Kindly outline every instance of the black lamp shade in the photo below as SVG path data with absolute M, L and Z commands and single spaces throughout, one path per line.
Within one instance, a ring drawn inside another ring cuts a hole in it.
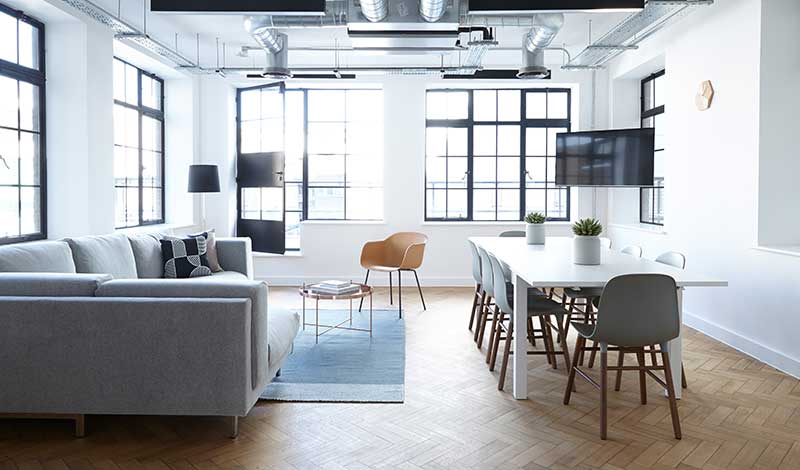
M 217 165 L 190 165 L 189 170 L 188 192 L 193 193 L 215 193 L 220 192 L 219 177 L 218 169 Z

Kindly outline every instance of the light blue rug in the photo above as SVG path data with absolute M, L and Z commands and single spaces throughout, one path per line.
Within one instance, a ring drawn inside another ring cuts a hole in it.
M 399 319 L 397 310 L 373 310 L 373 338 L 368 332 L 341 330 L 332 330 L 319 337 L 319 343 L 315 344 L 314 326 L 307 326 L 295 339 L 293 352 L 281 368 L 281 377 L 276 377 L 260 398 L 268 400 L 302 402 L 337 402 L 402 403 L 404 399 L 405 347 L 405 330 L 403 320 Z M 347 318 L 348 310 L 320 310 L 320 323 L 335 324 Z M 360 312 L 354 311 L 353 327 L 369 328 L 369 311 Z M 306 313 L 308 322 L 313 322 L 314 309 L 309 309 Z

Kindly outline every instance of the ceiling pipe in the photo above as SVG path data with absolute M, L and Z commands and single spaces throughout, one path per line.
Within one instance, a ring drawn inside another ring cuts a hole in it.
M 549 77 L 550 71 L 544 66 L 544 49 L 550 45 L 564 24 L 564 15 L 561 13 L 548 13 L 544 14 L 537 14 L 534 18 L 534 25 L 528 33 L 523 36 L 522 53 L 522 65 L 517 76 L 521 79 L 530 79 L 545 78 Z
M 427 22 L 437 22 L 444 16 L 447 6 L 447 0 L 420 0 L 419 5 L 419 12 L 421 17 Z
M 264 50 L 266 54 L 265 66 L 261 73 L 262 77 L 280 80 L 291 78 L 292 74 L 288 66 L 288 35 L 278 32 L 274 27 L 270 16 L 247 16 L 244 21 L 244 28 Z
M 385 19 L 388 13 L 388 0 L 361 0 L 360 3 L 363 16 L 370 22 L 379 22 Z

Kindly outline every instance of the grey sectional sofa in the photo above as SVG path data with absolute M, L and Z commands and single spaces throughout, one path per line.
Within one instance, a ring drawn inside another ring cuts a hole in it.
M 60 416 L 75 419 L 77 433 L 82 432 L 84 414 L 204 415 L 229 417 L 230 433 L 235 436 L 239 417 L 248 413 L 289 354 L 300 324 L 296 314 L 267 311 L 267 284 L 253 280 L 250 239 L 217 239 L 217 248 L 223 271 L 207 277 L 190 279 L 161 279 L 163 265 L 156 233 L 135 236 L 115 235 L 27 243 L 0 247 L 0 414 L 30 416 Z

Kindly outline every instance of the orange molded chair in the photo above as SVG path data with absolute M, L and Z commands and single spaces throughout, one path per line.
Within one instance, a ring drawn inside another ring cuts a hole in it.
M 370 271 L 389 272 L 390 294 L 390 303 L 393 303 L 392 280 L 392 273 L 398 272 L 398 292 L 399 314 L 402 319 L 402 297 L 401 290 L 402 286 L 401 275 L 402 271 L 410 271 L 414 273 L 423 307 L 426 311 L 424 299 L 416 270 L 420 267 L 423 261 L 425 247 L 428 240 L 427 236 L 421 233 L 411 232 L 398 232 L 383 240 L 366 242 L 362 249 L 360 262 L 362 267 L 367 270 L 364 284 L 368 282 Z

